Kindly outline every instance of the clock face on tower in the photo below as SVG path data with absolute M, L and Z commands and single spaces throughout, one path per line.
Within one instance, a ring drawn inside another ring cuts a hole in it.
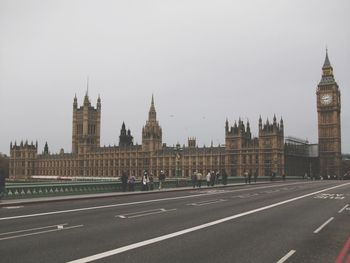
M 327 105 L 331 103 L 332 101 L 332 95 L 330 94 L 325 94 L 321 96 L 320 101 L 322 105 Z

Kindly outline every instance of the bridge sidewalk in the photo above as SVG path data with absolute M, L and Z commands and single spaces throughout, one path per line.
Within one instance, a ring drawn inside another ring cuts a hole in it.
M 63 201 L 78 200 L 89 199 L 104 198 L 121 196 L 132 195 L 149 194 L 163 192 L 186 191 L 193 189 L 193 190 L 214 189 L 218 189 L 227 187 L 247 185 L 244 183 L 232 183 L 234 184 L 220 185 L 216 185 L 212 187 L 205 186 L 200 188 L 186 187 L 166 188 L 159 190 L 158 189 L 147 191 L 120 192 L 99 193 L 93 194 L 71 195 L 62 196 L 40 197 L 35 198 L 15 199 L 0 200 L 0 207 L 13 206 L 28 204 L 55 202 Z M 272 183 L 272 182 L 257 182 L 250 185 Z M 274 184 L 278 182 L 273 182 Z

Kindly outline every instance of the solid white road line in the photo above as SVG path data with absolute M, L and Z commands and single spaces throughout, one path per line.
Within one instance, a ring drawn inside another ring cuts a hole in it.
M 313 233 L 317 234 L 318 233 L 328 224 L 335 218 L 333 217 L 332 217 L 328 220 L 313 232 Z
M 172 200 L 185 199 L 204 196 L 218 194 L 223 194 L 222 192 L 218 193 L 216 192 L 212 192 L 214 193 L 205 193 L 194 195 L 183 196 L 158 199 L 149 200 L 143 201 L 116 204 L 100 206 L 89 207 L 74 209 L 66 210 L 62 210 L 49 212 L 33 214 L 22 215 L 16 216 L 6 217 L 0 218 L 0 221 L 15 219 L 43 216 L 60 214 L 84 211 L 101 209 L 117 207 L 141 204 L 159 202 Z M 279 187 L 282 185 L 274 185 L 272 186 L 265 186 L 252 188 L 238 189 L 233 190 L 225 192 L 226 193 L 241 191 L 244 191 L 260 189 L 275 187 Z M 299 184 L 301 183 L 299 182 L 295 183 L 291 183 L 290 185 Z
M 292 250 L 289 252 L 276 263 L 283 263 L 284 262 L 293 255 L 296 251 L 297 250 Z
M 193 227 L 172 233 L 161 236 L 147 240 L 139 242 L 115 249 L 94 255 L 79 259 L 68 262 L 66 263 L 82 263 L 89 262 L 125 252 L 131 250 L 141 247 L 145 246 L 165 240 L 179 236 L 206 228 L 232 220 L 238 218 L 255 213 L 269 209 L 279 206 L 305 198 L 316 194 L 334 189 L 345 186 L 350 184 L 349 182 L 344 184 L 340 185 L 318 191 L 276 203 L 270 205 L 255 209 L 242 213 L 234 215 L 204 224 Z
M 36 232 L 32 233 L 24 234 L 15 236 L 11 236 L 2 238 L 0 238 L 0 241 L 12 239 L 23 237 L 31 236 L 36 235 L 47 233 L 61 231 L 67 230 L 80 227 L 83 227 L 83 225 L 75 225 L 77 226 L 73 226 L 62 228 L 58 228 L 58 226 L 54 229 L 43 231 Z
M 338 211 L 338 213 L 342 213 L 349 205 L 348 203 L 347 205 L 345 205 L 342 209 Z

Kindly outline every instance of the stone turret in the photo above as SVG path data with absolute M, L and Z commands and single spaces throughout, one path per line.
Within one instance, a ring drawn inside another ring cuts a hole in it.
M 149 111 L 148 118 L 148 119 L 145 126 L 143 127 L 142 132 L 142 150 L 148 152 L 148 151 L 152 152 L 158 150 L 162 148 L 162 130 L 157 120 L 156 116 L 156 112 L 154 102 L 154 98 L 152 94 L 151 106 Z
M 100 146 L 100 133 L 101 111 L 101 98 L 98 96 L 96 108 L 91 105 L 90 99 L 87 90 L 86 92 L 83 104 L 80 108 L 78 108 L 76 96 L 75 96 L 73 104 L 73 112 L 72 135 L 72 153 L 77 154 L 84 154 L 93 148 L 96 148 Z
M 123 121 L 122 127 L 120 132 L 119 141 L 119 146 L 124 147 L 133 145 L 133 137 L 130 130 L 126 130 L 126 127 L 124 122 Z
M 36 162 L 38 149 L 38 145 L 31 142 L 29 144 L 27 140 L 24 142 L 24 144 L 22 140 L 19 146 L 16 142 L 10 145 L 10 165 L 9 170 L 10 178 L 23 179 L 28 179 L 35 174 Z

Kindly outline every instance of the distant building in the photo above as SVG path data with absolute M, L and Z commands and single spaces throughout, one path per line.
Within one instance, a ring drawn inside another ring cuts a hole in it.
M 312 178 L 319 177 L 319 167 L 318 148 L 318 144 L 311 144 L 306 140 L 299 139 L 294 137 L 285 137 L 285 146 L 284 151 L 286 160 L 285 167 L 285 171 L 287 175 L 292 176 L 306 176 Z
M 330 65 L 327 52 L 323 70 L 322 79 L 317 90 L 317 103 L 319 126 L 319 145 L 310 144 L 306 141 L 290 137 L 284 138 L 284 123 L 282 117 L 278 122 L 275 115 L 270 123 L 268 119 L 264 122 L 259 117 L 258 130 L 258 137 L 252 137 L 250 122 L 245 123 L 240 119 L 230 126 L 227 119 L 225 125 L 225 145 L 202 147 L 197 146 L 195 138 L 188 138 L 188 145 L 167 146 L 162 140 L 162 129 L 158 123 L 153 95 L 146 123 L 142 129 L 142 145 L 135 144 L 131 131 L 127 130 L 124 121 L 121 128 L 118 145 L 100 147 L 101 108 L 101 100 L 98 96 L 96 107 L 92 106 L 88 94 L 85 95 L 82 106 L 78 108 L 78 101 L 75 95 L 73 102 L 72 140 L 72 153 L 64 153 L 63 149 L 57 154 L 50 154 L 47 142 L 42 153 L 38 153 L 38 144 L 23 142 L 10 144 L 10 177 L 26 179 L 33 175 L 104 177 L 119 177 L 123 170 L 140 178 L 145 170 L 157 177 L 162 169 L 168 177 L 189 177 L 195 170 L 204 174 L 212 170 L 232 176 L 241 176 L 246 172 L 263 176 L 270 176 L 273 172 L 277 175 L 298 176 L 308 175 L 314 177 L 331 173 L 339 175 L 341 165 L 340 152 L 341 139 L 340 134 L 340 93 L 338 87 L 333 78 L 333 71 Z

